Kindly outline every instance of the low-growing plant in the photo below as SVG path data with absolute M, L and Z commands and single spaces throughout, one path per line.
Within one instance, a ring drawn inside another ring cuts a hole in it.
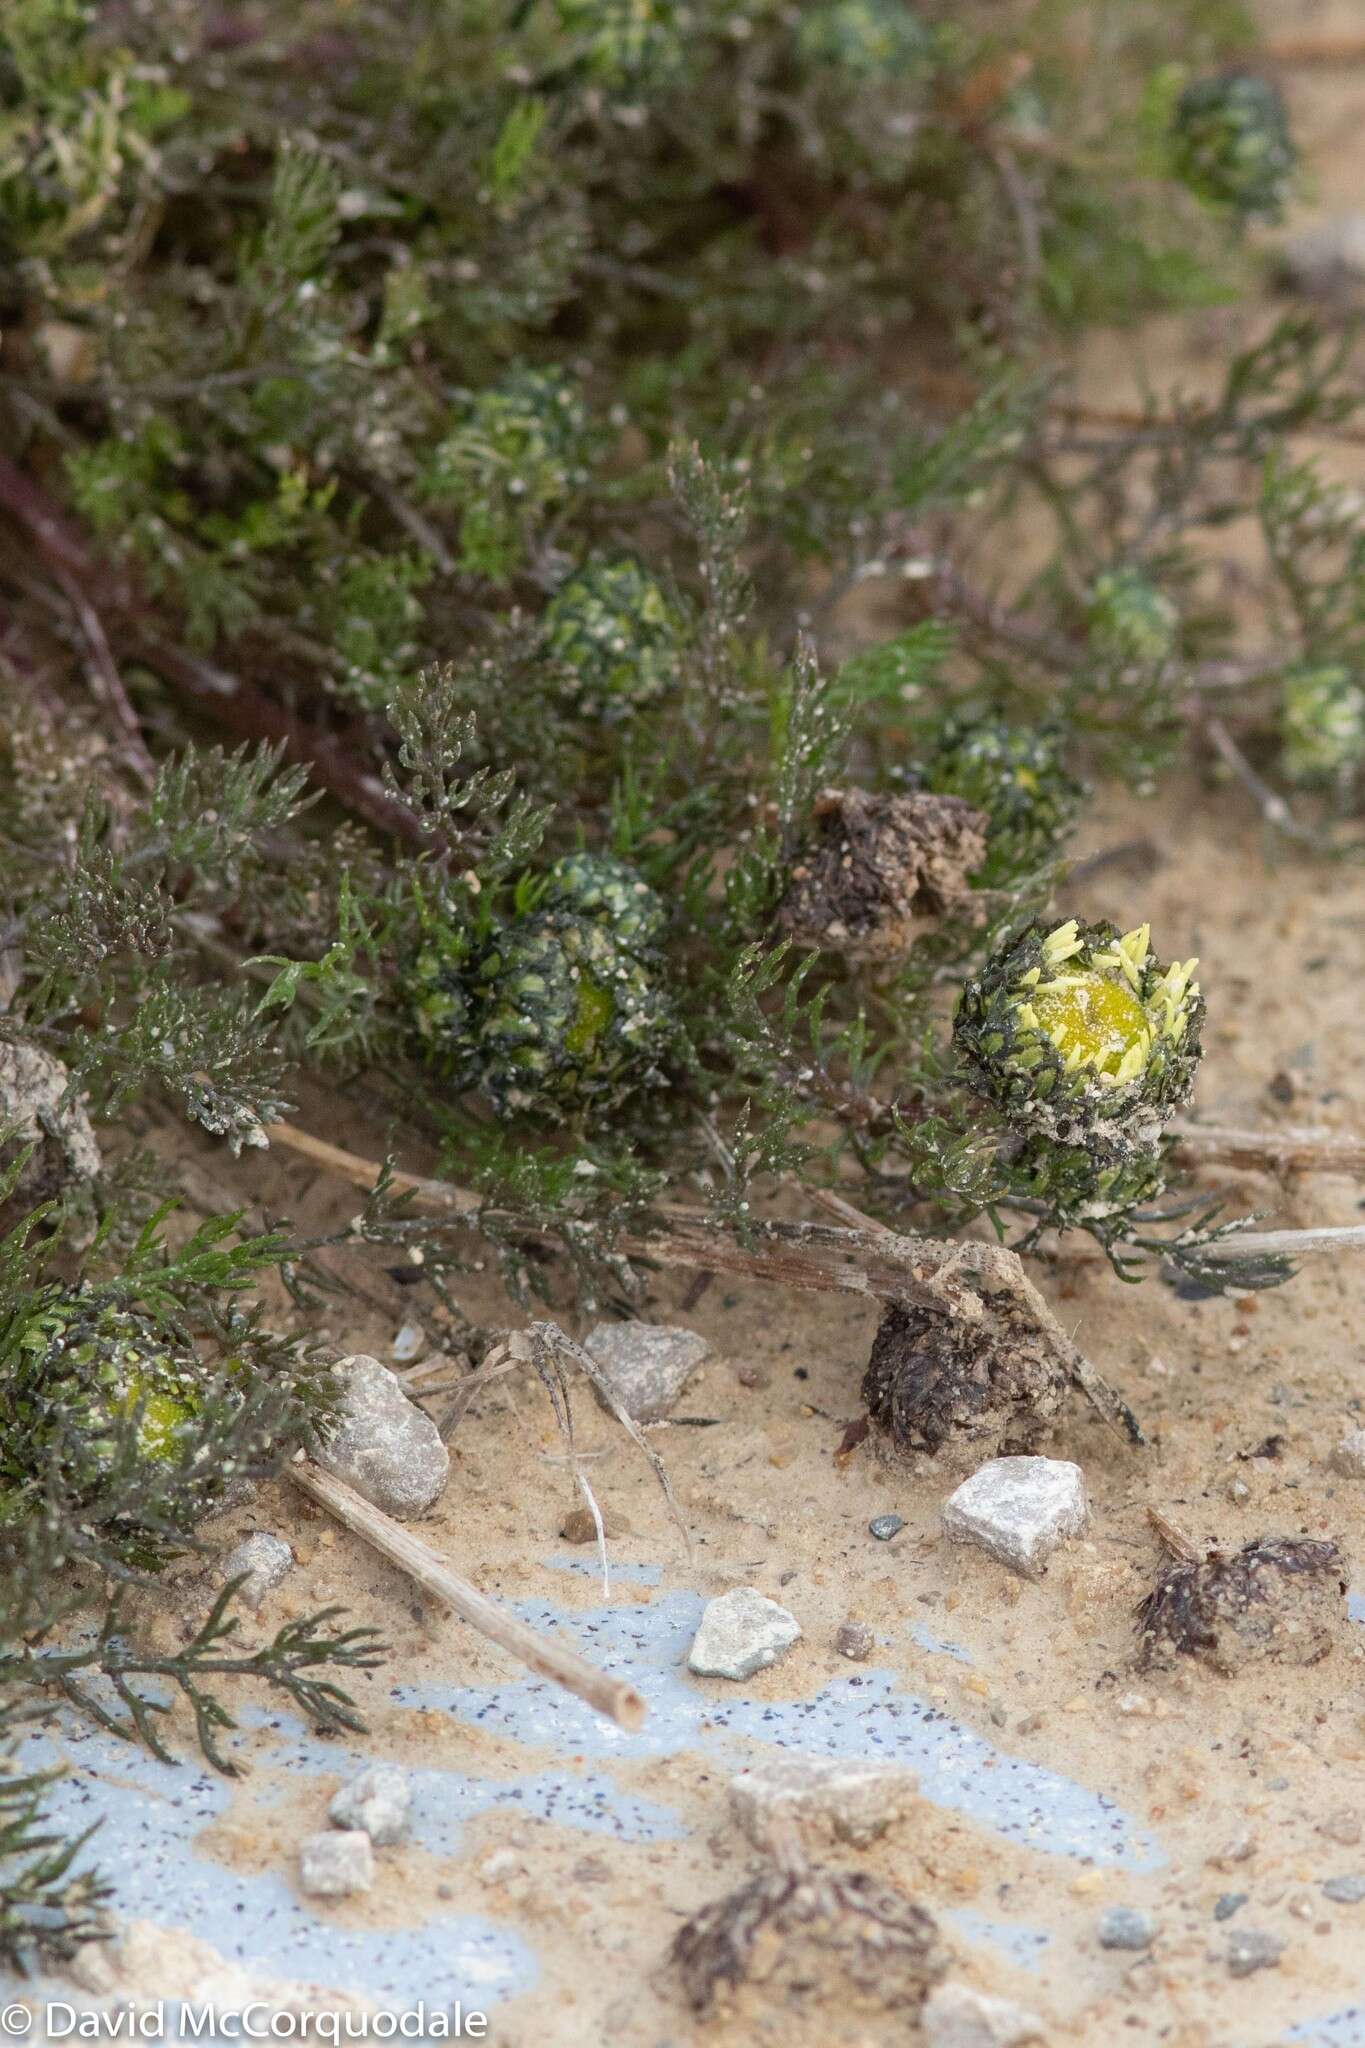
M 490 1246 L 521 1295 L 630 1290 L 629 1246 L 679 1188 L 741 1236 L 777 1186 L 834 1187 L 903 1232 L 989 1223 L 1026 1249 L 1048 1229 L 1089 1232 L 1125 1278 L 1153 1259 L 1209 1287 L 1273 1285 L 1284 1260 L 1229 1256 L 1238 1227 L 1182 1185 L 1169 1130 L 1194 1078 L 1204 997 L 1165 933 L 1081 925 L 1053 907 L 1088 775 L 1113 770 L 1138 791 L 1178 762 L 1237 779 L 1268 825 L 1324 858 L 1355 857 L 1365 746 L 1365 510 L 1303 446 L 1358 420 L 1349 335 L 1293 313 L 1249 326 L 1205 391 L 1112 411 L 1076 400 L 1063 343 L 1085 324 L 1236 300 L 1258 265 L 1246 224 L 1276 216 L 1297 176 L 1285 109 L 1236 0 L 1066 0 L 1024 16 L 987 4 L 399 0 L 295 0 L 233 20 L 181 0 L 145 10 L 14 0 L 0 23 L 0 574 L 13 614 L 0 654 L 0 1036 L 63 1063 L 66 1100 L 110 1126 L 153 1092 L 235 1153 L 269 1143 L 301 1069 L 380 1104 L 472 1198 L 449 1219 L 416 1213 L 385 1172 L 346 1241 L 405 1247 L 443 1299 Z M 325 1725 L 352 1711 L 320 1666 L 365 1664 L 371 1643 L 319 1616 L 257 1650 L 233 1647 L 230 1600 L 175 1659 L 139 1648 L 115 1588 L 184 1547 L 230 1477 L 272 1471 L 328 1417 L 328 1374 L 266 1319 L 252 1277 L 274 1269 L 306 1300 L 310 1244 L 220 1220 L 173 1241 L 152 1171 L 127 1161 L 18 1220 L 0 1246 L 0 1734 L 15 1734 L 35 1700 L 62 1699 L 153 1743 L 170 1686 L 218 1761 L 219 1675 L 280 1686 Z M 96 1928 L 101 1891 L 43 1831 L 41 1780 L 24 1771 L 0 1788 L 0 1961 L 61 1957 Z M 1226 603 L 1219 537 L 1236 521 L 1260 534 L 1254 631 Z M 869 647 L 854 608 L 874 591 L 896 628 Z M 102 1620 L 88 1641 L 65 1628 L 89 1597 Z

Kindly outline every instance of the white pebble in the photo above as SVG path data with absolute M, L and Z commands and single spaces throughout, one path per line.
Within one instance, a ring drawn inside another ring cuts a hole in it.
M 1065 1539 L 1082 1531 L 1088 1518 L 1088 1501 L 1082 1471 L 1072 1462 L 1036 1457 L 993 1458 L 957 1488 L 941 1511 L 944 1531 L 951 1541 L 977 1545 L 1013 1571 L 1032 1577 L 1040 1576 L 1048 1558 Z
M 1340 1475 L 1357 1479 L 1365 1478 L 1365 1429 L 1359 1429 L 1347 1434 L 1335 1447 L 1330 1460 L 1332 1469 Z
M 926 2048 L 1016 2048 L 1045 2039 L 1041 2021 L 1030 2012 L 1006 2000 L 985 1994 L 958 1983 L 949 1982 L 932 1991 L 922 2010 L 921 2021 Z
M 727 1791 L 734 1822 L 759 1849 L 777 1848 L 789 1835 L 809 1833 L 866 1847 L 906 1811 L 917 1790 L 917 1775 L 901 1765 L 874 1760 L 788 1755 L 760 1763 L 731 1779 Z
M 362 1830 L 375 1845 L 389 1845 L 399 1840 L 406 1828 L 411 1793 L 405 1773 L 396 1766 L 381 1763 L 368 1767 L 335 1794 L 329 1806 L 329 1817 L 338 1828 L 349 1830 Z
M 343 1897 L 370 1890 L 374 1874 L 373 1852 L 369 1835 L 360 1830 L 344 1831 L 324 1831 L 308 1836 L 300 1846 L 300 1884 L 306 1894 L 317 1897 Z

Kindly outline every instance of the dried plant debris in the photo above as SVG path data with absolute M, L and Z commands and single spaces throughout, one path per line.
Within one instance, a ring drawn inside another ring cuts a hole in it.
M 1031 1448 L 1062 1404 L 1070 1378 L 1054 1347 L 1004 1293 L 982 1296 L 987 1315 L 977 1319 L 897 1302 L 887 1309 L 875 1336 L 861 1391 L 872 1423 L 899 1450 L 933 1454 L 951 1440 L 987 1441 L 991 1447 Z
M 900 796 L 828 788 L 818 794 L 813 804 L 813 834 L 794 866 L 778 915 L 781 928 L 798 943 L 833 951 L 858 961 L 896 960 L 905 956 L 920 937 L 953 916 L 980 921 L 969 878 L 985 861 L 987 820 L 961 798 L 923 793 Z
M 32 1148 L 9 1199 L 0 1210 L 0 1221 L 7 1224 L 60 1193 L 67 1185 L 88 1182 L 102 1171 L 101 1153 L 80 1097 L 66 1095 L 71 1078 L 64 1064 L 36 1046 L 15 1040 L 0 1040 L 0 1172 L 15 1164 L 24 1150 Z
M 676 1934 L 672 1951 L 689 2005 L 701 2015 L 725 2008 L 750 1986 L 770 2002 L 813 2009 L 825 2003 L 840 2010 L 895 2011 L 909 2022 L 932 1988 L 946 1973 L 950 1960 L 933 1917 L 896 1887 L 865 1872 L 773 1868 L 697 1912 Z
M 1137 1610 L 1143 1667 L 1170 1665 L 1178 1655 L 1197 1657 L 1227 1676 L 1246 1664 L 1266 1659 L 1295 1665 L 1313 1665 L 1328 1655 L 1345 1614 L 1346 1565 L 1335 1543 L 1290 1537 L 1260 1537 L 1233 1552 L 1214 1549 L 1201 1559 L 1182 1559 L 1164 1566 L 1154 1588 Z

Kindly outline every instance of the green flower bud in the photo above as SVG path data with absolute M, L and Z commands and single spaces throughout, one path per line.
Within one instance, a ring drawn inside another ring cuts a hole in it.
M 169 1465 L 178 1455 L 183 1432 L 197 1412 L 204 1382 L 196 1358 L 176 1352 L 147 1318 L 94 1297 L 59 1296 L 28 1323 L 0 1381 L 0 1517 L 20 1512 L 27 1491 L 45 1486 L 54 1469 L 64 1492 L 78 1505 L 92 1496 L 126 1447 L 128 1426 L 135 1418 L 138 1456 Z
M 1121 668 L 1154 668 L 1168 660 L 1174 651 L 1180 621 L 1177 606 L 1136 567 L 1120 567 L 1103 571 L 1092 586 L 1086 610 L 1091 646 L 1104 663 Z
M 924 783 L 933 792 L 960 796 L 988 819 L 988 854 L 981 878 L 989 882 L 996 874 L 1036 866 L 1051 855 L 1068 833 L 1085 791 L 1063 764 L 1063 735 L 1053 727 L 1012 727 L 999 719 L 950 720 L 942 730 L 938 749 L 923 771 Z
M 634 710 L 662 696 L 673 676 L 680 625 L 655 580 L 637 563 L 628 559 L 614 563 L 590 565 L 564 583 L 544 613 L 544 641 L 548 653 L 561 669 L 581 709 L 609 719 L 629 717 Z
M 532 1111 L 555 1116 L 586 1108 L 608 1110 L 655 1077 L 672 1041 L 672 1020 L 667 1002 L 641 961 L 601 924 L 585 917 L 551 912 L 508 927 L 487 954 L 481 969 L 482 1003 L 479 1038 L 483 1082 L 500 1116 Z
M 1166 967 L 1150 952 L 1147 925 L 1122 935 L 1108 922 L 1082 926 L 1073 919 L 1050 930 L 1037 923 L 1000 947 L 963 991 L 954 1026 L 954 1044 L 971 1081 L 1021 1133 L 1084 1149 L 1096 1160 L 1128 1157 L 1155 1144 L 1163 1125 L 1189 1095 L 1200 1052 L 1199 1033 L 1205 1007 L 1193 975 L 1195 960 Z
M 826 0 L 826 4 L 802 9 L 797 38 L 798 52 L 808 63 L 832 65 L 861 78 L 900 78 L 927 65 L 934 52 L 934 39 L 929 29 L 899 0 Z
M 1228 73 L 1190 83 L 1177 101 L 1170 140 L 1172 165 L 1176 176 L 1203 202 L 1247 218 L 1275 219 L 1280 215 L 1296 162 L 1296 151 L 1290 136 L 1284 102 L 1275 84 L 1251 73 Z
M 582 852 L 560 858 L 550 870 L 547 889 L 540 906 L 544 909 L 565 911 L 599 922 L 627 952 L 649 952 L 661 942 L 668 917 L 661 899 L 628 863 L 607 855 Z
M 435 447 L 425 475 L 426 497 L 462 508 L 461 545 L 464 566 L 472 572 L 500 578 L 516 566 L 522 555 L 525 535 L 536 519 L 568 497 L 584 481 L 585 414 L 574 384 L 556 373 L 518 366 L 491 387 L 470 397 L 461 423 Z
M 1365 685 L 1345 666 L 1334 664 L 1291 672 L 1284 680 L 1280 717 L 1284 770 L 1292 779 L 1308 785 L 1347 780 L 1365 769 Z

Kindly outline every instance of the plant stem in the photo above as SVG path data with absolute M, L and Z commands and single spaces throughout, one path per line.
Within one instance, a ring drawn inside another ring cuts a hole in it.
M 432 1548 L 344 1483 L 301 1456 L 286 1469 L 295 1486 L 452 1612 L 540 1676 L 565 1689 L 627 1730 L 639 1729 L 646 1717 L 646 1704 L 639 1692 L 625 1681 L 609 1677 L 570 1650 L 533 1630 L 453 1571 Z

